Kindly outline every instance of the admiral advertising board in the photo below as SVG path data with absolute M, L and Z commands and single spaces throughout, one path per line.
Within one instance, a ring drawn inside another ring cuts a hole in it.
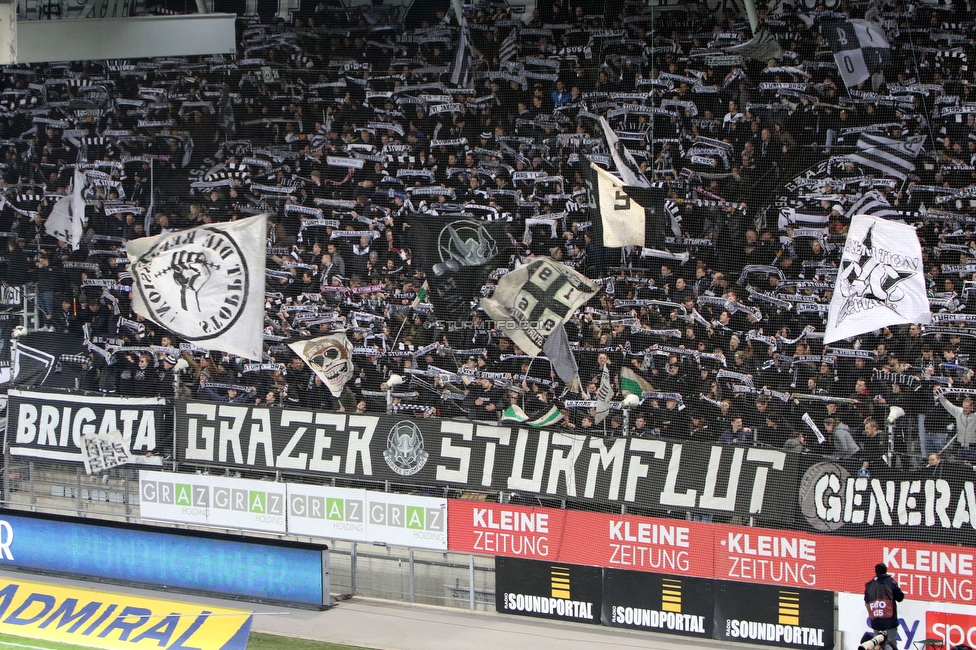
M 180 401 L 175 404 L 176 459 L 182 464 L 228 466 L 244 471 L 253 469 L 310 475 L 322 480 L 336 477 L 485 491 L 507 491 L 614 505 L 627 504 L 651 508 L 763 517 L 789 523 L 794 520 L 796 456 L 778 450 L 683 443 L 635 438 L 608 438 L 447 420 L 414 420 L 394 417 Z
M 968 604 L 973 603 L 976 548 L 855 538 L 680 520 L 452 500 L 449 504 L 449 550 L 466 553 L 524 558 L 635 571 L 773 585 L 778 587 L 860 593 L 866 578 L 849 567 L 867 567 L 869 574 L 875 564 L 882 561 L 910 599 Z
M 706 638 L 711 638 L 713 627 L 713 616 L 715 607 L 712 580 L 605 568 L 603 582 L 603 600 L 602 621 L 604 625 Z
M 834 598 L 832 592 L 723 581 L 715 581 L 714 639 L 736 641 L 790 648 L 832 648 L 834 644 L 833 631 L 833 618 Z
M 386 544 L 437 550 L 447 550 L 447 499 L 292 483 L 282 483 L 238 478 L 142 471 L 140 475 L 140 513 L 145 519 L 219 527 Z
M 246 650 L 252 619 L 252 612 L 248 611 L 151 598 L 113 592 L 69 587 L 32 581 L 0 577 L 0 596 L 4 617 L 0 624 L 0 633 L 24 638 L 25 644 L 4 642 L 12 647 L 35 648 L 31 641 L 40 640 L 77 647 L 88 647 L 115 650 L 127 649 L 140 650 L 207 648 L 220 648 L 224 650 Z
M 601 609 L 602 577 L 600 568 L 540 562 L 501 557 L 496 557 L 495 578 L 496 612 L 596 624 L 601 624 Z
M 950 603 L 920 601 L 906 598 L 903 602 L 897 604 L 898 624 L 898 647 L 910 648 L 923 639 L 939 639 L 946 649 L 962 645 L 976 648 L 976 606 Z M 872 628 L 864 607 L 863 591 L 856 593 L 838 593 L 838 629 L 844 633 L 844 650 L 857 650 L 861 636 Z M 865 582 L 871 577 L 869 570 Z
M 11 456 L 83 464 L 82 436 L 92 434 L 107 434 L 119 431 L 130 456 L 130 463 L 157 467 L 162 465 L 161 445 L 170 430 L 165 419 L 170 409 L 162 398 L 134 398 L 100 395 L 77 395 L 11 389 L 8 393 L 6 440 L 7 447 Z

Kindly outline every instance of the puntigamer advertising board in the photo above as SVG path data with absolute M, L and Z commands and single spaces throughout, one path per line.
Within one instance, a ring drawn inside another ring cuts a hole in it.
M 227 477 L 142 471 L 140 475 L 140 514 L 146 519 L 334 539 L 378 543 L 437 550 L 447 550 L 447 499 L 292 483 L 284 483 Z

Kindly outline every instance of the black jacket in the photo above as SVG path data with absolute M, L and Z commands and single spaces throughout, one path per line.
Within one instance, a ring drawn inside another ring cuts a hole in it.
M 871 606 L 869 615 L 873 630 L 888 630 L 898 627 L 897 602 L 904 601 L 904 594 L 898 585 L 891 576 L 886 574 L 875 578 L 866 583 L 864 598 L 866 604 L 876 603 L 876 606 Z M 874 618 L 874 611 L 880 612 L 883 608 L 881 604 L 883 600 L 891 603 L 890 617 Z

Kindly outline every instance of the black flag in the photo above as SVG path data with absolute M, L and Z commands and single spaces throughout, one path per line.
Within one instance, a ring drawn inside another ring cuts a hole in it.
M 438 318 L 452 319 L 469 313 L 472 301 L 479 296 L 490 272 L 498 266 L 506 263 L 510 248 L 510 241 L 503 222 L 478 220 L 470 217 L 445 217 L 417 214 L 408 219 L 414 259 L 425 272 L 430 289 L 428 297 Z

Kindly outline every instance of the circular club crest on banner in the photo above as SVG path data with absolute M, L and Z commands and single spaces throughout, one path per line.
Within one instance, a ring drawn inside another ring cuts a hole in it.
M 845 525 L 842 514 L 843 504 L 837 494 L 842 493 L 850 474 L 845 468 L 835 462 L 824 462 L 811 465 L 802 478 L 798 492 L 799 502 L 802 514 L 813 529 L 825 532 L 836 530 Z
M 173 233 L 161 240 L 137 259 L 130 272 L 139 280 L 135 284 L 145 305 L 154 320 L 190 341 L 208 340 L 219 336 L 235 324 L 245 308 L 249 287 L 247 263 L 237 242 L 224 231 L 209 228 L 199 230 Z
M 389 432 L 386 449 L 383 454 L 386 463 L 396 473 L 403 476 L 411 476 L 417 474 L 427 462 L 429 455 L 424 449 L 424 441 L 419 427 L 411 421 L 399 421 Z

